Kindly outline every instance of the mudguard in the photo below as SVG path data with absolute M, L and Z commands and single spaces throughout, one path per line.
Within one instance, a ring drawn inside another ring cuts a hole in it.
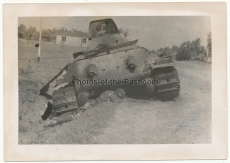
M 61 80 L 66 78 L 65 77 L 69 67 L 69 65 L 68 63 L 65 67 L 60 70 L 58 74 L 57 74 L 47 83 L 40 89 L 40 95 L 47 97 L 48 99 L 52 99 L 52 95 L 54 90 L 58 90 L 61 87 L 63 87 L 67 85 L 70 81 L 69 82 L 65 80 L 65 81 Z

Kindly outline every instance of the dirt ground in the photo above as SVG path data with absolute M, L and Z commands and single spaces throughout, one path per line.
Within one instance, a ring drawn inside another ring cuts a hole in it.
M 18 44 L 19 48 L 19 52 L 18 56 L 19 60 L 19 136 L 19 144 L 204 144 L 211 143 L 211 130 L 212 126 L 211 119 L 211 64 L 197 61 L 174 61 L 179 74 L 181 83 L 181 92 L 179 98 L 174 101 L 157 101 L 141 100 L 125 97 L 121 103 L 104 102 L 86 110 L 75 120 L 58 125 L 54 127 L 44 127 L 51 120 L 43 121 L 40 116 L 45 111 L 47 100 L 45 97 L 37 95 L 42 86 L 58 73 L 60 69 L 73 60 L 72 53 L 83 50 L 71 47 L 45 43 L 42 44 L 40 64 L 37 61 L 37 48 L 34 47 L 35 42 L 28 43 L 24 40 L 19 40 Z

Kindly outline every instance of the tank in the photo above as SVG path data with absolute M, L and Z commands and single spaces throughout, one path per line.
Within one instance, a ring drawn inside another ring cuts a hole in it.
M 129 40 L 118 30 L 117 26 L 112 19 L 103 19 L 90 22 L 89 27 L 89 37 L 87 40 L 87 50 L 73 54 L 74 62 L 69 63 L 56 75 L 40 90 L 40 94 L 52 100 L 52 102 L 48 103 L 48 107 L 43 117 L 44 121 L 52 111 L 57 117 L 65 113 L 78 110 L 82 106 L 90 99 L 97 98 L 100 94 L 106 90 L 115 90 L 119 88 L 124 89 L 127 95 L 131 97 L 164 100 L 168 100 L 173 99 L 179 95 L 180 91 L 180 80 L 176 69 L 173 65 L 172 57 L 164 53 L 156 55 L 145 48 L 137 45 L 138 40 Z

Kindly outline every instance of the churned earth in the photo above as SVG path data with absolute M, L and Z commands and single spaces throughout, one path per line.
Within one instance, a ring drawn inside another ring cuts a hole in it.
M 46 125 L 52 120 L 43 121 L 40 116 L 45 111 L 48 100 L 44 97 L 39 95 L 39 91 L 46 82 L 47 82 L 55 75 L 69 62 L 73 61 L 72 53 L 83 50 L 85 50 L 68 46 L 62 46 L 50 43 L 42 43 L 41 55 L 41 59 L 39 63 L 37 61 L 37 48 L 33 47 L 36 42 L 28 42 L 24 40 L 19 40 L 18 44 L 19 54 L 18 52 L 19 80 L 19 110 L 18 115 L 19 119 L 19 144 L 206 144 L 212 142 L 211 133 L 212 124 L 211 119 L 211 64 L 198 61 L 174 61 L 180 77 L 181 85 L 181 92 L 179 97 L 173 101 L 157 101 L 134 99 L 127 97 L 124 98 L 121 103 L 103 102 L 82 112 L 77 119 L 51 127 Z

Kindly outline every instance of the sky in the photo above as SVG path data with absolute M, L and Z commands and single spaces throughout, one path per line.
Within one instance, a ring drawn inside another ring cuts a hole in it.
M 201 45 L 206 46 L 207 42 L 207 33 L 211 32 L 211 18 L 208 16 L 122 16 L 116 17 L 109 16 L 105 17 L 42 17 L 42 28 L 46 29 L 59 28 L 64 27 L 70 30 L 73 28 L 74 29 L 85 32 L 88 32 L 89 24 L 92 20 L 95 20 L 107 18 L 112 18 L 116 24 L 118 28 L 128 29 L 129 34 L 128 39 L 131 40 L 139 39 L 137 45 L 145 47 L 150 50 L 156 50 L 160 48 L 168 47 L 172 47 L 173 45 L 180 46 L 183 42 L 188 41 L 192 41 L 198 38 L 202 39 L 201 40 Z M 35 27 L 39 30 L 41 19 L 40 17 L 20 17 L 18 20 L 18 25 L 24 24 L 27 28 L 31 26 Z

